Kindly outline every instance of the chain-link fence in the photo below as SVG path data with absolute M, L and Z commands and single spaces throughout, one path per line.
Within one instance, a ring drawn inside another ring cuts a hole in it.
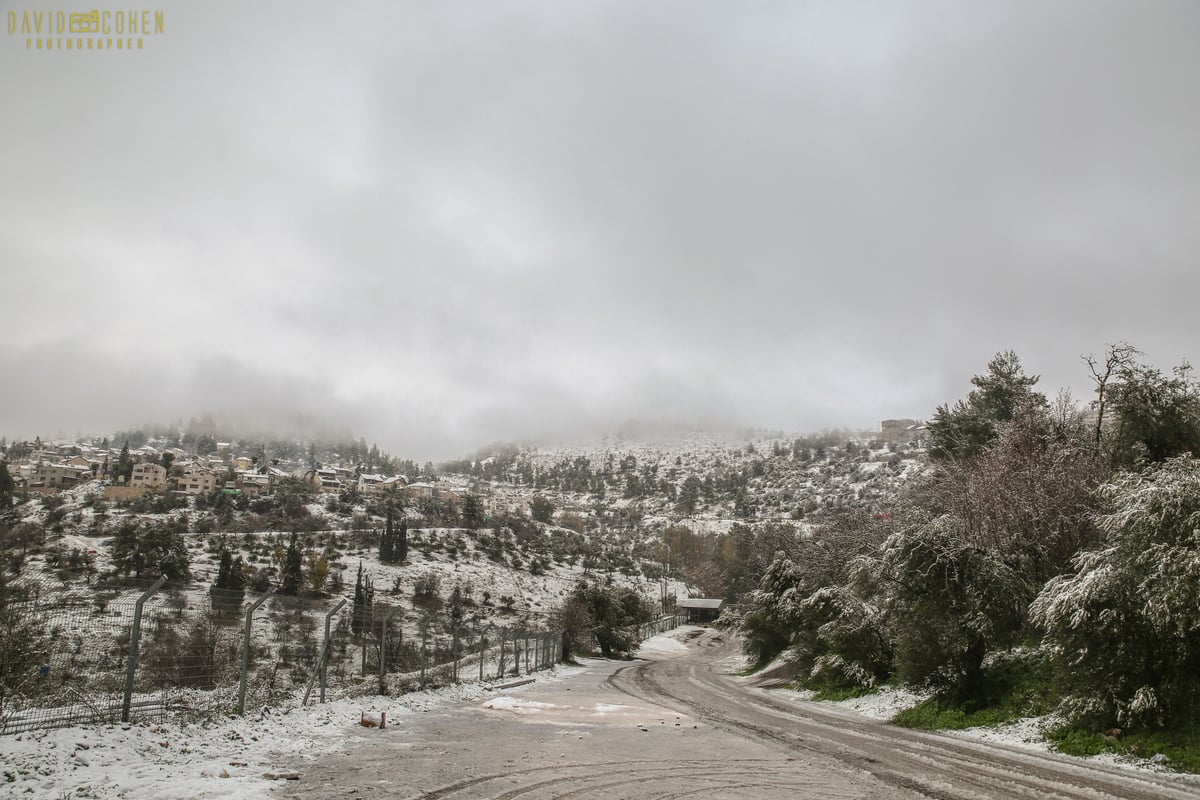
M 285 708 L 340 697 L 400 693 L 470 680 L 503 680 L 548 668 L 562 658 L 562 633 L 543 625 L 515 620 L 508 624 L 436 610 L 377 602 L 364 609 L 340 598 L 311 599 L 247 593 L 220 594 L 165 585 L 163 581 L 124 581 L 79 588 L 34 584 L 9 586 L 0 614 L 0 734 L 79 724 L 162 719 L 167 713 L 190 718 L 207 718 L 265 708 Z M 681 624 L 679 617 L 665 617 L 637 628 L 638 641 Z
M 143 712 L 161 713 L 161 696 L 130 696 L 127 713 L 125 698 L 132 630 L 139 600 L 148 586 L 98 586 L 91 590 L 30 584 L 10 587 L 6 603 L 0 610 L 0 732 L 11 733 L 38 728 L 118 719 L 125 713 L 132 717 Z

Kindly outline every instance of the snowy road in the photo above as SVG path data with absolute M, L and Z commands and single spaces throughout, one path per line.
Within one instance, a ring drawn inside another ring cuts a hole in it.
M 687 647 L 667 646 L 632 664 L 595 661 L 565 680 L 522 687 L 484 702 L 412 716 L 386 731 L 355 731 L 335 752 L 310 765 L 297 765 L 304 779 L 277 787 L 275 796 L 301 798 L 385 796 L 395 798 L 509 798 L 703 798 L 772 800 L 776 798 L 977 798 L 985 800 L 1016 798 L 1129 798 L 1135 800 L 1200 798 L 1200 786 L 1172 777 L 1090 765 L 1074 760 L 900 729 L 816 705 L 783 699 L 744 685 L 720 666 L 736 650 L 720 633 L 691 630 Z

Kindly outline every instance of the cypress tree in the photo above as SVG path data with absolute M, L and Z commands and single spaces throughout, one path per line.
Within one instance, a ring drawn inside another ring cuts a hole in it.
M 384 563 L 391 563 L 395 561 L 395 533 L 393 523 L 393 518 L 391 510 L 389 508 L 384 530 L 381 536 L 380 542 L 379 553 L 380 561 Z
M 227 549 L 222 548 L 217 578 L 213 588 L 222 589 L 228 588 L 229 578 L 232 566 L 232 555 Z
M 379 560 L 383 563 L 390 563 L 392 560 L 392 535 L 386 527 L 380 536 L 379 543 Z
M 8 470 L 7 461 L 0 461 L 0 510 L 6 510 L 12 506 L 15 492 L 15 483 Z
M 123 478 L 127 483 L 130 479 L 132 474 L 134 464 L 131 456 L 128 441 L 126 440 L 120 452 L 116 469 L 116 476 Z
M 395 563 L 402 563 L 406 560 L 408 551 L 407 530 L 406 520 L 402 520 L 393 545 L 393 552 Z
M 355 636 L 361 638 L 368 628 L 370 613 L 370 607 L 373 600 L 373 589 L 370 577 L 364 575 L 362 562 L 360 561 L 356 579 L 354 598 L 352 607 L 351 624 L 352 631 Z

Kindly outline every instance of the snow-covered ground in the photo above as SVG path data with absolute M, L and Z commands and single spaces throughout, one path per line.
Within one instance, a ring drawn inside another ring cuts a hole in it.
M 0 797 L 53 798 L 57 800 L 84 798 L 133 800 L 179 796 L 185 786 L 188 798 L 225 798 L 231 800 L 256 800 L 270 797 L 271 787 L 291 773 L 299 773 L 342 744 L 342 739 L 361 725 L 364 713 L 372 722 L 385 712 L 387 725 L 401 725 L 412 714 L 432 711 L 450 704 L 481 701 L 519 713 L 546 705 L 519 698 L 524 687 L 496 688 L 488 684 L 465 684 L 393 697 L 370 697 L 338 701 L 279 713 L 261 711 L 247 716 L 194 724 L 173 723 L 93 726 L 36 732 L 0 738 Z M 560 666 L 537 675 L 538 684 L 559 682 L 584 668 Z
M 904 688 L 887 686 L 869 695 L 838 701 L 813 701 L 814 692 L 807 690 L 771 689 L 771 695 L 793 700 L 809 702 L 887 722 L 901 711 L 928 699 L 929 694 Z M 993 727 L 978 727 L 940 732 L 959 738 L 1041 753 L 1053 752 L 1053 748 L 1045 736 L 1045 731 L 1061 723 L 1061 719 L 1052 715 L 1032 717 Z M 1106 753 L 1085 758 L 1088 762 L 1137 770 L 1156 772 L 1171 772 L 1161 763 L 1163 759 L 1129 757 Z
M 685 626 L 652 637 L 642 642 L 634 655 L 639 656 L 658 657 L 687 651 L 687 645 L 680 641 L 677 637 L 694 626 Z
M 579 696 L 584 705 L 565 705 L 521 696 L 534 686 L 561 682 L 595 667 L 586 660 L 580 667 L 559 667 L 538 674 L 534 683 L 519 686 L 468 683 L 391 698 L 375 696 L 343 700 L 283 712 L 261 709 L 243 718 L 227 718 L 209 722 L 95 726 L 30 733 L 0 738 L 0 797 L 134 799 L 174 796 L 186 785 L 188 797 L 254 800 L 271 797 L 272 787 L 292 774 L 307 775 L 325 757 L 352 744 L 346 737 L 362 733 L 361 720 L 378 721 L 384 713 L 389 726 L 401 727 L 414 715 L 469 703 L 491 711 L 525 717 L 577 720 L 630 715 L 631 707 Z M 1035 752 L 1051 750 L 1041 733 L 1046 719 L 1028 719 L 995 728 L 978 728 L 950 733 L 956 737 Z M 924 699 L 926 695 L 887 686 L 870 696 L 820 704 L 830 708 L 883 720 Z M 637 654 L 652 658 L 672 658 L 685 652 L 689 626 L 646 639 Z M 1163 771 L 1153 760 L 1133 760 L 1104 755 L 1090 761 L 1132 769 Z M 811 702 L 811 692 L 766 689 L 774 696 Z
M 833 701 L 828 704 L 841 709 L 850 711 L 874 719 L 888 721 L 902 710 L 912 707 L 928 699 L 930 694 L 900 687 L 885 687 L 879 691 L 871 694 L 839 701 Z

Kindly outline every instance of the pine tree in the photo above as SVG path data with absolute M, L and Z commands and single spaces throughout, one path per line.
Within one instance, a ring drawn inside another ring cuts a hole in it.
M 402 563 L 406 560 L 408 550 L 407 527 L 406 521 L 402 520 L 398 531 L 396 531 L 396 537 L 393 543 L 393 553 L 395 563 Z
M 111 554 L 114 571 L 121 575 L 133 574 L 135 578 L 164 576 L 171 580 L 183 580 L 190 577 L 190 555 L 183 534 L 168 524 L 153 524 L 142 526 L 131 520 L 119 526 L 114 533 Z
M 735 498 L 735 505 L 734 512 L 735 516 L 742 518 L 752 517 L 756 513 L 753 501 L 749 497 L 744 488 L 739 488 L 736 493 Z
M 460 586 L 457 583 L 453 588 L 449 600 L 449 614 L 451 622 L 451 627 L 456 630 L 460 628 L 465 618 L 465 600 Z
M 211 602 L 214 611 L 223 612 L 230 612 L 240 609 L 244 596 L 245 579 L 244 574 L 244 565 L 240 555 L 234 558 L 231 552 L 223 546 L 221 552 L 217 578 L 210 590 Z
M 688 477 L 684 482 L 678 496 L 678 501 L 676 505 L 676 509 L 679 513 L 690 516 L 695 513 L 696 508 L 700 498 L 701 484 L 700 479 L 693 475 Z
M 228 589 L 233 592 L 237 593 L 239 606 L 244 595 L 246 583 L 246 567 L 240 554 L 233 559 L 230 571 Z
M 465 527 L 473 529 L 481 527 L 484 521 L 484 510 L 482 502 L 479 496 L 473 493 L 468 493 L 464 499 L 462 514 L 463 523 Z
M 128 441 L 126 439 L 119 456 L 115 474 L 118 477 L 123 478 L 127 482 L 130 480 L 134 465 L 130 453 Z
M 284 559 L 280 594 L 295 595 L 299 592 L 303 579 L 303 559 L 298 540 L 298 533 L 292 532 Z
M 223 589 L 227 588 L 232 565 L 232 555 L 228 550 L 223 547 L 221 552 L 217 578 L 212 587 L 216 589 Z
M 1048 404 L 1045 396 L 1033 389 L 1040 377 L 1026 375 L 1016 354 L 1011 351 L 1004 351 L 996 355 L 988 364 L 987 375 L 972 377 L 971 382 L 976 388 L 970 391 L 965 399 L 957 401 L 953 407 L 946 404 L 939 406 L 929 425 L 931 444 L 929 451 L 931 457 L 937 460 L 973 458 L 998 436 L 1000 424 L 1011 421 L 1018 412 L 1027 407 L 1045 408 Z

